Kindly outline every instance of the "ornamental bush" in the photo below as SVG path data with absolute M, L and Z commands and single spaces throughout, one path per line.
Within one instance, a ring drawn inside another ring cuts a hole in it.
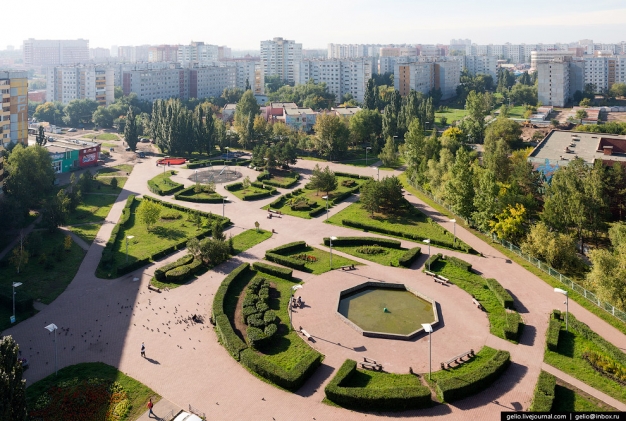
M 281 255 L 280 254 L 270 253 L 268 250 L 265 255 L 265 259 L 294 269 L 301 270 L 301 271 L 305 270 L 305 262 L 294 259 L 290 257 Z
M 261 262 L 255 262 L 253 265 L 254 270 L 273 276 L 284 279 L 289 280 L 293 280 L 293 270 L 277 266 L 271 265 Z
M 180 266 L 176 268 L 172 269 L 165 273 L 165 278 L 166 282 L 175 283 L 179 283 L 185 280 L 191 273 L 190 267 L 186 266 Z
M 470 272 L 472 267 L 473 266 L 469 263 L 464 261 L 464 260 L 451 256 L 445 256 L 445 260 L 449 263 L 466 271 Z
M 529 410 L 535 412 L 547 412 L 551 411 L 555 395 L 556 377 L 546 372 L 541 371 L 534 392 L 533 398 Z
M 436 262 L 440 259 L 442 259 L 443 255 L 440 253 L 436 254 L 434 254 L 429 257 L 426 261 L 424 265 L 425 270 L 428 270 L 429 266 L 430 267 Z
M 401 248 L 401 242 L 397 240 L 385 238 L 373 237 L 337 237 L 337 239 L 333 240 L 333 246 L 354 246 L 377 245 L 383 247 L 399 249 Z M 328 246 L 330 242 L 329 236 L 323 239 L 325 245 Z
M 511 309 L 514 308 L 514 303 L 513 299 L 509 293 L 498 281 L 492 278 L 488 278 L 484 280 L 491 291 L 492 291 L 497 299 L 503 306 L 505 308 Z
M 319 366 L 322 360 L 322 354 L 314 350 L 310 350 L 291 370 L 287 371 L 272 362 L 252 349 L 248 348 L 241 352 L 241 362 L 253 372 L 279 386 L 292 391 L 299 389 L 306 380 Z
M 399 265 L 407 268 L 411 266 L 417 259 L 421 254 L 421 248 L 419 247 L 408 249 L 398 260 Z
M 173 262 L 165 265 L 155 270 L 154 275 L 157 280 L 162 281 L 165 279 L 165 274 L 169 271 L 180 266 L 186 265 L 190 263 L 194 260 L 194 256 L 192 254 L 188 254 Z

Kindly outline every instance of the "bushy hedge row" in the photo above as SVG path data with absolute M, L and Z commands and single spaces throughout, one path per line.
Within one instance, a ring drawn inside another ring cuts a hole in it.
M 625 367 L 626 367 L 626 354 L 614 345 L 609 342 L 592 330 L 586 324 L 579 321 L 570 313 L 568 315 L 568 320 L 569 328 L 582 337 L 594 343 L 608 356 L 616 362 Z
M 175 261 L 165 265 L 155 270 L 154 276 L 157 280 L 162 281 L 165 279 L 165 273 L 170 270 L 180 266 L 186 265 L 192 262 L 194 258 L 193 254 L 188 254 Z
M 266 252 L 277 254 L 289 254 L 298 251 L 306 246 L 306 241 L 297 241 L 295 242 L 291 242 L 269 250 Z
M 202 216 L 205 217 L 213 222 L 221 224 L 222 228 L 224 228 L 232 224 L 229 218 L 224 217 L 214 214 L 210 212 L 206 212 L 192 209 L 173 203 L 165 201 L 149 196 L 144 195 L 143 198 L 145 200 L 149 200 L 158 203 L 167 208 L 175 209 L 184 212 L 193 212 L 198 213 Z
M 535 412 L 549 412 L 551 411 L 555 395 L 556 378 L 551 374 L 541 371 L 535 388 L 533 398 L 529 410 Z
M 241 352 L 247 349 L 247 345 L 235 332 L 228 318 L 225 314 L 221 314 L 213 317 L 216 324 L 216 331 L 220 341 L 230 354 L 239 362 Z
M 305 262 L 300 260 L 267 251 L 265 255 L 265 259 L 291 268 L 303 271 L 305 268 Z
M 227 293 L 231 283 L 240 275 L 247 272 L 250 268 L 249 263 L 243 263 L 233 270 L 221 283 L 214 296 L 212 311 L 213 317 L 215 318 L 220 315 L 225 315 L 224 307 L 224 303 L 225 297 Z
M 410 267 L 413 263 L 421 254 L 421 249 L 420 247 L 416 247 L 406 251 L 398 260 L 399 265 L 403 266 L 404 267 Z
M 115 270 L 116 276 L 120 276 L 145 266 L 150 263 L 150 256 L 145 258 L 136 260 L 132 262 L 123 264 L 118 266 Z
M 264 183 L 256 181 L 252 181 L 251 184 L 254 188 L 255 187 L 267 190 L 273 193 L 277 191 L 278 190 L 274 187 L 267 185 L 264 184 Z
M 252 193 L 243 196 L 242 199 L 245 201 L 253 201 L 273 196 L 271 191 L 264 191 L 266 192 Z
M 335 205 L 341 202 L 352 195 L 356 193 L 360 190 L 360 186 L 358 186 L 351 189 L 341 193 L 334 197 L 331 204 Z
M 311 217 L 315 217 L 325 212 L 325 207 L 319 207 L 316 209 L 312 210 L 307 214 Z
M 325 389 L 326 398 L 333 402 L 346 408 L 369 411 L 399 411 L 429 407 L 432 403 L 430 389 L 425 386 L 401 387 L 376 388 L 372 387 L 346 387 L 342 385 L 356 372 L 357 361 L 347 359 L 339 369 L 334 377 L 328 384 Z
M 434 254 L 429 257 L 426 261 L 424 265 L 425 270 L 429 270 L 427 269 L 432 266 L 434 263 L 443 258 L 443 255 L 440 253 L 436 254 Z
M 226 165 L 226 160 L 221 159 L 219 160 L 203 160 L 194 162 L 190 162 L 185 166 L 189 169 L 193 169 L 210 166 L 217 165 Z M 229 164 L 232 161 L 228 161 Z
M 293 275 L 293 270 L 277 266 L 271 265 L 261 262 L 253 262 L 253 269 L 259 271 L 257 272 L 265 273 L 269 275 L 288 280 L 292 280 L 293 278 L 292 273 Z
M 175 199 L 185 201 L 196 203 L 222 203 L 223 199 L 221 195 L 217 197 L 210 197 L 206 198 L 202 197 L 192 197 L 196 194 L 195 191 L 195 185 L 186 188 L 176 193 L 174 196 Z
M 223 187 L 228 191 L 232 191 L 230 192 L 237 191 L 243 189 L 243 182 L 237 182 L 232 184 L 226 185 Z
M 243 322 L 248 326 L 247 333 L 248 342 L 252 348 L 259 348 L 270 342 L 277 330 L 275 311 L 269 309 L 268 303 L 270 283 L 264 278 L 256 278 L 248 284 L 243 303 Z
M 264 171 L 257 177 L 257 181 L 262 182 L 265 184 L 277 187 L 288 188 L 295 184 L 300 178 L 300 174 L 295 172 L 291 172 L 290 174 L 294 178 L 289 177 L 290 179 L 284 182 L 279 182 L 271 179 L 271 175 L 268 171 Z
M 291 370 L 287 371 L 256 352 L 252 348 L 247 348 L 240 353 L 240 359 L 242 364 L 260 376 L 283 388 L 294 391 L 300 388 L 306 380 L 320 365 L 323 357 L 319 352 L 312 350 L 305 355 Z
M 561 326 L 560 315 L 560 311 L 554 310 L 550 318 L 548 328 L 546 335 L 546 349 L 555 352 L 557 351 Z
M 165 278 L 166 282 L 175 283 L 179 283 L 188 277 L 191 273 L 191 269 L 187 265 L 183 265 L 172 269 L 165 273 Z
M 466 271 L 470 272 L 472 267 L 473 266 L 469 263 L 461 259 L 457 258 L 453 256 L 447 256 L 446 255 L 445 260 L 449 263 Z
M 126 203 L 122 211 L 120 219 L 113 229 L 111 233 L 110 237 L 103 251 L 101 259 L 99 264 L 105 269 L 110 266 L 113 262 L 114 257 L 113 252 L 113 247 L 118 237 L 120 228 L 126 224 L 130 218 L 131 212 L 131 207 L 135 199 L 135 195 L 130 195 L 127 199 Z
M 148 185 L 149 189 L 152 193 L 157 194 L 161 196 L 169 195 L 183 189 L 185 185 L 169 180 L 172 185 L 158 187 L 160 186 L 154 181 L 154 178 L 163 178 L 163 175 L 159 175 L 148 181 Z M 176 171 L 171 170 L 164 173 L 165 175 L 169 174 L 171 176 L 176 174 Z
M 373 179 L 373 177 L 367 176 L 362 176 L 357 174 L 340 172 L 335 172 L 335 175 L 338 176 L 350 178 L 366 180 L 369 179 Z
M 492 291 L 497 299 L 503 306 L 505 308 L 511 309 L 514 308 L 514 303 L 513 299 L 509 293 L 496 279 L 488 278 L 484 280 L 491 291 Z
M 514 311 L 506 312 L 506 325 L 503 330 L 504 330 L 504 335 L 506 339 L 514 341 L 518 341 L 519 335 L 521 331 L 520 328 L 522 325 L 522 321 L 521 317 L 518 312 Z
M 371 237 L 337 237 L 333 242 L 333 246 L 353 246 L 376 245 L 389 248 L 400 249 L 401 247 L 401 242 L 397 240 L 385 238 Z M 330 243 L 330 237 L 326 237 L 322 240 L 327 247 Z
M 437 381 L 436 386 L 436 391 L 437 395 L 441 400 L 449 403 L 475 394 L 485 389 L 493 383 L 508 367 L 510 363 L 510 352 L 498 350 L 494 356 L 483 365 L 470 372 L 454 377 L 447 378 Z

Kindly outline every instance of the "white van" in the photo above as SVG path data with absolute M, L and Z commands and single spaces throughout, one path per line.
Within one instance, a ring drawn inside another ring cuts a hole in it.
M 172 421 L 202 421 L 202 419 L 196 415 L 188 413 L 188 412 L 183 411 Z

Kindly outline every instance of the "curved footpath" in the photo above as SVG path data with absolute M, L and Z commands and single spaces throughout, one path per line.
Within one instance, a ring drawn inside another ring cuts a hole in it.
M 155 267 L 178 258 L 184 251 L 115 280 L 103 280 L 95 277 L 95 271 L 105 245 L 129 195 L 150 194 L 146 181 L 164 170 L 155 166 L 155 159 L 147 159 L 137 164 L 83 261 L 75 278 L 63 294 L 35 316 L 6 331 L 15 338 L 32 367 L 25 373 L 29 384 L 54 372 L 55 349 L 52 336 L 43 327 L 52 322 L 59 327 L 57 348 L 59 368 L 81 362 L 102 361 L 112 365 L 149 386 L 165 398 L 184 408 L 189 404 L 205 412 L 209 419 L 230 420 L 290 420 L 294 419 L 323 420 L 363 420 L 364 414 L 322 404 L 323 387 L 346 357 L 345 351 L 328 353 L 322 366 L 297 394 L 287 393 L 259 380 L 232 359 L 218 342 L 212 326 L 185 322 L 191 314 L 209 314 L 213 295 L 226 274 L 243 261 L 262 259 L 266 250 L 291 241 L 304 240 L 313 245 L 320 244 L 324 236 L 344 236 L 359 235 L 355 230 L 324 224 L 324 215 L 308 221 L 288 216 L 268 220 L 261 207 L 275 199 L 244 203 L 218 185 L 218 192 L 233 198 L 226 206 L 226 215 L 234 222 L 233 235 L 253 227 L 256 220 L 265 229 L 275 229 L 277 234 L 184 286 L 159 294 L 148 290 L 147 286 Z M 500 420 L 500 410 L 527 410 L 542 363 L 548 316 L 552 309 L 563 307 L 562 298 L 553 292 L 551 287 L 461 227 L 456 227 L 457 236 L 487 257 L 478 257 L 431 247 L 431 252 L 457 256 L 469 262 L 486 277 L 494 277 L 513 294 L 526 326 L 518 346 L 488 334 L 474 338 L 475 343 L 510 351 L 513 363 L 506 373 L 487 391 L 450 405 L 398 414 L 401 418 L 416 419 L 422 416 L 443 416 L 452 420 Z M 423 255 L 415 270 L 384 267 L 371 262 L 357 269 L 358 275 L 379 279 L 392 277 L 394 281 L 426 286 L 427 277 L 419 270 L 425 259 Z M 620 348 L 626 349 L 626 336 L 572 301 L 570 311 L 595 331 Z M 441 360 L 435 356 L 458 344 L 465 351 L 460 330 L 454 328 L 452 316 L 450 322 L 433 334 L 433 367 Z M 408 193 L 407 200 L 452 232 L 452 222 Z M 414 342 L 416 350 L 406 361 L 420 370 L 427 366 L 424 340 Z M 332 169 L 377 177 L 376 170 L 329 163 Z M 306 273 L 297 274 L 307 283 L 342 276 L 336 271 L 319 277 Z M 222 205 L 184 203 L 185 206 L 222 214 Z M 177 169 L 181 172 L 173 178 L 190 186 L 193 170 Z M 297 168 L 307 177 L 316 162 L 300 160 Z M 259 174 L 249 169 L 236 168 L 253 179 Z M 333 214 L 349 205 L 349 200 L 331 209 Z M 146 342 L 147 358 L 140 357 L 141 342 Z M 307 319 L 304 312 L 293 317 L 296 324 Z M 324 325 L 309 333 L 325 336 Z M 375 413 L 366 416 L 381 419 L 387 415 Z M 424 245 L 403 241 L 403 246 Z M 451 310 L 446 306 L 441 308 L 444 316 Z M 396 342 L 389 341 L 390 353 Z M 392 174 L 381 170 L 381 176 Z M 162 200 L 174 201 L 172 196 Z M 306 287 L 302 294 L 306 301 Z

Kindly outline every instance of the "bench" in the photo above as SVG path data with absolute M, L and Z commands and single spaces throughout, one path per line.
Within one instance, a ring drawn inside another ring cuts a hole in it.
M 300 333 L 301 333 L 309 340 L 311 339 L 311 335 L 305 330 L 300 326 Z
M 355 267 L 353 263 L 352 265 L 348 265 L 344 266 L 341 267 L 342 270 L 355 270 Z
M 473 297 L 472 302 L 473 304 L 477 306 L 478 309 L 483 310 L 483 306 L 474 298 Z
M 425 271 L 425 273 L 426 275 L 435 277 L 438 276 L 434 273 L 429 271 Z
M 436 277 L 432 279 L 437 283 L 441 283 L 439 284 L 446 285 L 447 283 L 447 282 Z
M 382 365 L 378 364 L 376 364 L 364 361 L 360 363 L 362 368 L 365 368 L 377 371 L 382 371 Z
M 451 282 L 449 280 L 449 279 L 440 275 L 435 275 L 436 278 L 447 283 Z
M 450 368 L 451 368 L 452 363 L 461 364 L 461 363 L 467 361 L 462 358 L 468 357 L 471 358 L 472 356 L 473 358 L 475 354 L 473 349 L 471 349 L 471 350 L 458 355 L 445 362 L 441 362 L 441 369 Z
M 155 287 L 150 284 L 148 284 L 148 289 L 152 291 L 154 291 L 160 293 L 161 293 L 161 289 Z
M 276 210 L 268 209 L 268 212 L 279 216 L 282 215 L 281 211 Z

